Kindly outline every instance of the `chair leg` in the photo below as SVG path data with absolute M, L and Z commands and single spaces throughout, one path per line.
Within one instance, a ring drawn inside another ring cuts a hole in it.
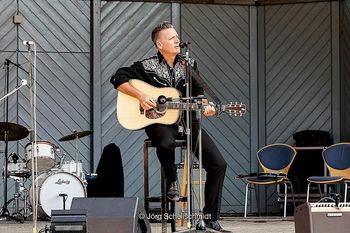
M 323 193 L 322 194 L 321 184 L 318 184 L 318 188 L 320 196 L 322 197 Z M 327 195 L 327 193 L 324 194 Z
M 344 199 L 344 203 L 346 203 L 347 199 L 347 192 L 348 186 L 346 182 L 345 181 L 345 186 Z
M 252 184 L 254 185 L 254 189 L 256 201 L 257 205 L 258 213 L 259 218 L 261 215 L 260 202 L 260 198 L 259 191 L 256 184 Z M 265 195 L 266 193 L 266 186 L 265 188 Z
M 284 215 L 283 215 L 285 219 L 286 217 L 286 210 L 287 204 L 286 206 L 287 202 L 287 185 L 288 184 L 284 183 L 285 188 L 284 193 Z
M 295 210 L 296 207 L 294 193 L 294 191 L 292 183 L 290 181 L 286 182 L 290 185 L 291 190 L 291 194 L 294 208 Z
M 244 218 L 246 218 L 247 214 L 247 207 L 248 197 L 249 183 L 246 184 L 245 193 L 245 201 L 244 214 Z
M 308 183 L 307 189 L 307 193 L 306 202 L 309 202 L 309 195 L 310 187 L 311 183 Z

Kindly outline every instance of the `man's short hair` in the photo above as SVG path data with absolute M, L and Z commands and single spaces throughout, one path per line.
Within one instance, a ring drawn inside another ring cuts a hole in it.
M 157 46 L 156 42 L 158 38 L 159 32 L 166 29 L 170 28 L 174 28 L 174 27 L 169 21 L 165 21 L 161 23 L 154 28 L 152 32 L 152 39 L 153 43 Z

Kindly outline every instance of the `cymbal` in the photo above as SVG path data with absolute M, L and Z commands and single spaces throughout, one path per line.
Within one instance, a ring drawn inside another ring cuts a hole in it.
M 73 133 L 65 136 L 59 139 L 59 141 L 64 141 L 75 140 L 75 139 L 84 137 L 93 133 L 93 131 L 91 130 L 89 131 L 80 131 L 82 132 L 73 131 Z
M 20 140 L 28 136 L 29 134 L 29 132 L 27 128 L 21 125 L 14 123 L 9 122 L 7 123 L 8 135 L 8 141 L 13 141 Z M 5 139 L 5 122 L 0 122 L 0 141 L 4 141 Z

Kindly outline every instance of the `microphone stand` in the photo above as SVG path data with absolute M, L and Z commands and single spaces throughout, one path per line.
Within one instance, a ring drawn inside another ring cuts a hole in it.
M 204 232 L 206 228 L 205 223 L 203 219 L 202 212 L 202 187 L 201 189 L 202 181 L 201 173 L 202 167 L 202 146 L 201 142 L 202 138 L 201 139 L 200 116 L 199 119 L 199 125 L 198 138 L 199 142 L 198 145 L 199 149 L 198 154 L 199 160 L 200 178 L 199 182 L 200 188 L 199 204 L 200 212 L 199 221 L 196 225 L 196 229 L 191 229 L 193 223 L 192 206 L 192 190 L 191 186 L 192 178 L 192 159 L 191 155 L 192 149 L 192 119 L 191 115 L 190 102 L 194 99 L 196 99 L 192 97 L 192 86 L 191 65 L 189 59 L 189 41 L 183 44 L 186 49 L 186 57 L 185 59 L 186 65 L 186 123 L 187 121 L 186 128 L 187 148 L 186 152 L 187 156 L 187 167 L 188 165 L 187 174 L 187 191 L 188 189 L 187 198 L 187 222 L 186 224 L 187 230 L 180 232 Z
M 188 165 L 187 174 L 187 225 L 186 225 L 188 229 L 190 229 L 192 224 L 191 220 L 192 208 L 192 191 L 191 186 L 192 176 L 191 178 L 192 172 L 192 159 L 191 155 L 192 145 L 192 136 L 191 138 L 192 132 L 191 133 L 192 127 L 192 119 L 190 115 L 190 103 L 192 95 L 192 79 L 190 73 L 189 50 L 189 46 L 187 45 L 185 46 L 186 50 L 186 59 L 185 57 L 186 65 L 186 120 L 187 124 L 186 125 L 187 147 L 187 152 L 186 150 L 187 158 L 187 167 Z
M 201 127 L 202 119 L 202 114 L 201 110 L 202 104 L 203 99 L 200 99 L 197 101 L 198 107 L 196 114 L 198 121 L 199 126 L 198 131 L 198 150 L 199 170 L 199 219 L 196 225 L 196 229 L 199 230 L 204 230 L 206 229 L 206 225 L 203 218 L 203 206 L 202 199 L 203 201 L 202 182 L 202 131 Z

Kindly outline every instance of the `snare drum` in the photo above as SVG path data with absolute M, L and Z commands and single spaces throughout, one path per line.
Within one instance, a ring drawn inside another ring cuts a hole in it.
M 31 172 L 27 167 L 25 161 L 17 161 L 16 163 L 12 162 L 8 162 L 7 166 L 8 168 L 8 176 L 25 177 L 29 177 Z
M 33 152 L 34 153 L 34 157 L 37 161 L 38 167 L 38 171 L 43 171 L 47 170 L 51 168 L 55 165 L 55 150 L 56 146 L 48 141 L 36 141 L 36 148 Z M 32 157 L 31 159 L 32 154 L 32 143 L 30 143 L 26 145 L 25 150 L 25 155 L 27 162 L 27 167 L 32 170 Z

